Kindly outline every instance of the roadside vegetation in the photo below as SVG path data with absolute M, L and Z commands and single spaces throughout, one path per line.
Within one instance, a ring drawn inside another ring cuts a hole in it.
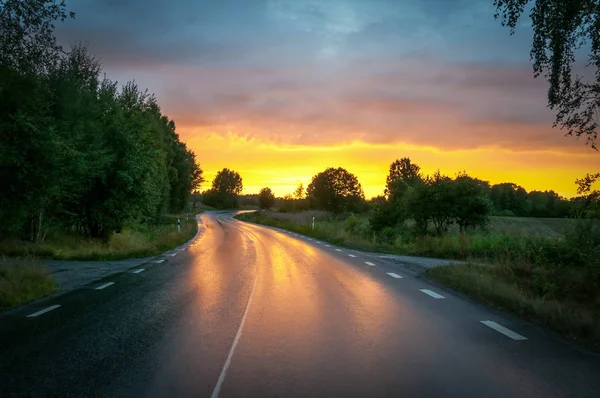
M 33 257 L 27 257 L 9 262 L 6 258 L 0 259 L 0 311 L 6 310 L 17 306 L 38 298 L 46 296 L 58 290 L 57 286 L 44 268 L 40 264 L 39 260 Z
M 347 247 L 368 251 L 464 260 L 467 264 L 436 268 L 427 272 L 430 277 L 470 296 L 544 324 L 561 333 L 594 344 L 600 342 L 600 192 L 592 188 L 600 176 L 592 173 L 577 181 L 579 197 L 565 199 L 551 191 L 528 192 L 523 188 L 511 183 L 492 185 L 462 172 L 453 177 L 437 172 L 432 175 L 422 175 L 419 166 L 404 157 L 391 164 L 384 194 L 367 202 L 356 178 L 343 169 L 328 169 L 314 177 L 306 192 L 301 185 L 291 194 L 272 202 L 260 202 L 261 211 L 239 215 L 240 219 L 290 230 Z
M 49 236 L 41 243 L 29 242 L 15 239 L 0 241 L 0 253 L 11 256 L 32 256 L 64 260 L 115 260 L 156 255 L 177 246 L 182 244 L 193 237 L 198 229 L 192 213 L 186 223 L 186 214 L 163 216 L 159 222 L 131 224 L 118 233 L 114 233 L 106 240 L 95 239 L 77 234 L 59 231 Z M 181 232 L 177 228 L 177 216 L 181 222 Z
M 58 45 L 54 33 L 54 24 L 75 16 L 67 10 L 63 1 L 8 0 L 0 2 L 0 180 L 3 184 L 0 199 L 0 253 L 6 255 L 35 256 L 65 259 L 111 259 L 154 254 L 183 242 L 193 234 L 195 225 L 184 223 L 182 233 L 176 233 L 177 224 L 171 215 L 184 213 L 191 193 L 199 188 L 203 174 L 194 154 L 179 138 L 174 121 L 163 114 L 156 98 L 131 81 L 120 85 L 106 77 L 99 62 L 82 43 L 65 50 Z M 48 290 L 49 282 L 36 267 L 23 266 L 2 271 L 0 295 L 31 298 Z M 31 287 L 39 282 L 39 290 Z

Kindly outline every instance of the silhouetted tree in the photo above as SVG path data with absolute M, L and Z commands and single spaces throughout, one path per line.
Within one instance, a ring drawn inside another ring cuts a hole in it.
M 461 231 L 471 228 L 485 225 L 488 221 L 488 217 L 492 209 L 492 204 L 488 197 L 489 183 L 469 176 L 463 172 L 458 174 L 453 183 L 453 201 L 454 203 L 453 216 Z
M 305 196 L 305 190 L 302 183 L 301 182 L 295 190 L 294 189 L 293 197 L 296 199 L 303 199 Z
M 420 166 L 413 164 L 410 159 L 410 158 L 406 157 L 395 161 L 390 165 L 389 172 L 386 181 L 386 188 L 384 193 L 387 198 L 393 189 L 392 185 L 399 179 L 409 186 L 413 186 L 422 181 L 422 177 L 420 173 Z
M 578 217 L 589 218 L 600 218 L 600 190 L 592 189 L 594 184 L 600 179 L 600 173 L 591 174 L 589 173 L 584 177 L 575 181 L 578 186 L 577 193 L 582 195 L 579 201 L 576 212 Z
M 274 206 L 275 202 L 275 197 L 271 189 L 267 187 L 261 189 L 258 195 L 258 199 L 260 208 L 263 209 L 268 209 Z
M 313 177 L 307 189 L 307 194 L 314 208 L 327 210 L 338 213 L 346 211 L 361 211 L 365 210 L 365 203 L 363 190 L 355 175 L 340 167 L 341 168 L 329 168 Z
M 525 216 L 528 211 L 527 191 L 524 188 L 513 183 L 502 183 L 491 186 L 489 197 L 493 205 L 496 212 L 509 211 L 518 216 Z
M 503 26 L 508 26 L 513 33 L 523 13 L 531 2 L 533 6 L 529 14 L 533 28 L 533 42 L 530 55 L 533 61 L 534 77 L 544 75 L 549 83 L 548 96 L 548 106 L 558 112 L 554 125 L 566 129 L 568 135 L 583 136 L 587 138 L 587 142 L 595 149 L 600 111 L 600 31 L 598 27 L 600 18 L 600 5 L 598 0 L 495 0 L 496 18 L 501 18 Z M 572 77 L 572 66 L 575 61 L 575 52 L 585 43 L 589 43 L 588 64 L 595 68 L 593 81 L 587 81 L 581 76 Z
M 243 186 L 242 179 L 238 172 L 225 168 L 218 172 L 214 179 L 212 183 L 212 189 L 218 192 L 231 194 L 232 195 L 238 195 L 242 192 Z

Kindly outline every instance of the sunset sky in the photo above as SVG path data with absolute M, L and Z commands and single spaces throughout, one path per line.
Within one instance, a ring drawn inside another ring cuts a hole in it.
M 291 192 L 298 183 L 308 184 L 312 176 L 329 166 L 342 166 L 358 176 L 368 198 L 382 193 L 389 164 L 397 158 L 408 156 L 428 174 L 438 169 L 450 176 L 461 170 L 494 183 L 513 181 L 530 190 L 553 189 L 566 197 L 575 195 L 574 179 L 600 169 L 600 155 L 581 140 L 564 137 L 560 130 L 552 129 L 553 115 L 546 107 L 546 81 L 533 78 L 529 54 L 531 30 L 526 19 L 513 36 L 494 19 L 493 0 L 237 0 L 172 0 L 71 0 L 66 3 L 78 16 L 57 28 L 58 39 L 64 44 L 86 41 L 92 53 L 100 58 L 107 76 L 122 83 L 132 79 L 156 95 L 164 113 L 175 121 L 179 135 L 197 155 L 209 184 L 216 172 L 226 166 L 241 173 L 246 193 L 254 193 L 268 185 L 280 196 Z

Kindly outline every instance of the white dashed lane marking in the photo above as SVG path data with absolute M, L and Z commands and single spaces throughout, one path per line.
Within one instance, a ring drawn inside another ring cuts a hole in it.
M 527 338 L 493 321 L 487 320 L 489 321 L 480 321 L 481 323 L 514 340 L 527 340 Z
M 155 260 L 151 262 L 153 263 L 157 263 L 157 264 L 165 262 L 167 260 L 161 259 L 159 260 Z
M 325 247 L 329 247 L 328 248 L 332 246 L 328 245 L 325 245 Z
M 146 270 L 142 268 L 143 269 L 138 269 L 132 272 L 135 274 L 138 274 Z
M 340 249 L 338 249 L 336 248 L 335 250 L 339 252 L 343 251 Z
M 176 256 L 177 256 L 178 253 L 168 253 L 165 255 L 173 257 Z
M 350 257 L 351 257 L 355 258 L 356 256 L 357 255 L 349 254 L 347 255 Z
M 395 273 L 386 273 L 390 276 L 394 278 L 399 279 L 403 277 Z
M 102 285 L 95 288 L 95 290 L 101 290 L 105 288 L 115 284 L 115 282 L 109 282 L 107 283 L 106 283 Z
M 58 305 L 53 305 L 51 306 L 34 313 L 27 315 L 27 317 L 34 318 L 58 308 L 59 308 L 62 306 L 57 304 Z
M 370 266 L 375 266 L 375 264 L 371 262 L 366 261 L 365 264 L 369 265 Z
M 420 291 L 436 299 L 444 299 L 445 297 L 431 290 L 427 289 L 420 289 Z

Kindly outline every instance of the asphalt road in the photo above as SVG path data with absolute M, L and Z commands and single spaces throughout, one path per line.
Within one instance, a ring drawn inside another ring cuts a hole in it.
M 500 314 L 448 292 L 377 256 L 351 251 L 289 233 L 233 220 L 227 213 L 206 213 L 202 215 L 204 234 L 190 245 L 164 256 L 163 263 L 147 263 L 77 290 L 0 316 L 0 397 L 385 397 L 600 397 L 600 356 L 587 352 L 538 327 Z

